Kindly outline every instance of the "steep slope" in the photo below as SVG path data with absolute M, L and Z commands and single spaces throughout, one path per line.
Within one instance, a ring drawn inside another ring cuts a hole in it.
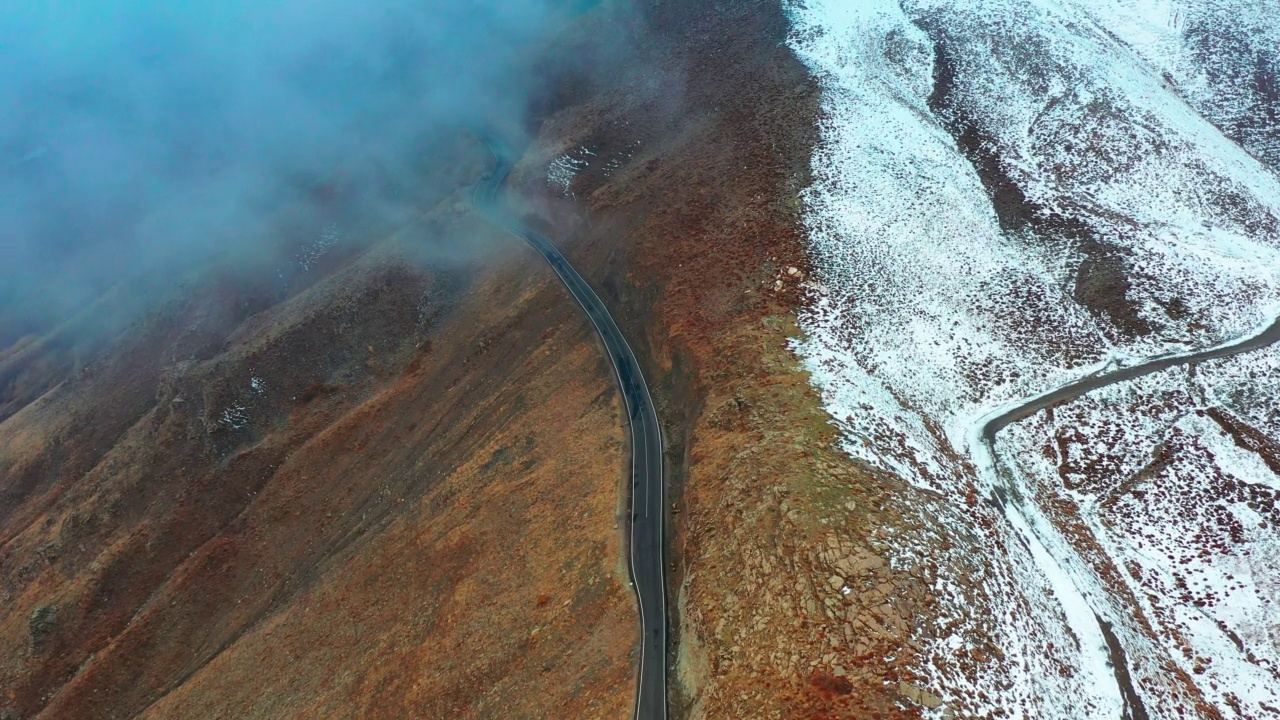
M 420 265 L 420 241 L 464 239 L 509 253 L 513 244 L 457 208 L 464 196 L 453 194 L 399 237 L 308 272 L 325 280 L 260 300 L 231 277 L 208 296 L 190 287 L 170 316 L 147 320 L 160 329 L 151 354 L 114 346 L 69 400 L 24 408 L 2 427 L 23 500 L 4 562 L 15 610 L 4 618 L 6 706 L 18 715 L 235 716 L 625 717 L 631 710 L 634 617 L 615 525 L 625 449 L 609 376 L 582 323 L 544 269 L 525 253 L 492 267 Z M 889 581 L 893 573 L 849 536 L 838 554 L 817 514 L 851 512 L 823 495 L 849 472 L 816 399 L 787 349 L 798 280 L 784 270 L 802 262 L 795 195 L 805 183 L 815 88 L 784 43 L 788 25 L 774 2 L 741 3 L 728 12 L 681 0 L 587 15 L 577 41 L 548 56 L 542 73 L 556 78 L 537 111 L 550 114 L 514 178 L 531 211 L 608 301 L 655 383 L 676 483 L 675 589 L 682 582 L 681 703 L 700 716 L 779 717 L 843 707 L 892 708 L 899 691 L 870 666 L 854 687 L 821 659 L 849 621 L 820 612 L 833 562 L 858 557 L 868 580 Z M 479 156 L 461 143 L 457 187 L 480 175 Z M 638 57 L 598 46 L 621 28 Z M 867 594 L 858 604 L 871 623 L 874 601 Z M 359 267 L 390 269 L 386 283 Z M 105 439 L 83 430 L 119 428 Z M 767 574 L 773 591 L 753 593 Z M 594 159 L 574 165 L 566 152 Z M 65 378 L 49 371 L 47 388 Z
M 484 171 L 488 155 L 474 138 L 460 132 L 447 159 L 443 197 L 424 198 L 420 217 L 394 233 L 359 237 L 327 227 L 284 251 L 276 266 L 160 285 L 165 301 L 122 330 L 70 353 L 54 342 L 36 346 L 50 362 L 23 362 L 5 398 L 16 409 L 0 423 L 0 468 L 5 502 L 0 514 L 0 589 L 8 609 L 0 623 L 0 710 L 8 717 L 544 717 L 552 707 L 576 717 L 625 717 L 630 711 L 637 626 L 618 531 L 625 435 L 611 375 L 586 324 L 537 257 L 466 208 L 467 187 Z
M 1280 307 L 1280 183 L 1273 171 L 1275 45 L 1261 17 L 1275 15 L 1274 5 L 952 2 L 797 4 L 791 42 L 823 83 L 822 147 L 815 156 L 816 181 L 805 197 L 808 236 L 823 294 L 814 294 L 801 322 L 807 336 L 798 344 L 853 457 L 915 484 L 936 527 L 923 535 L 901 534 L 894 562 L 936 562 L 940 615 L 913 630 L 927 646 L 917 665 L 949 708 L 979 716 L 1112 717 L 1266 717 L 1280 706 L 1280 651 L 1270 577 L 1279 569 L 1270 500 L 1280 482 L 1267 460 L 1274 442 L 1274 349 L 1162 373 L 1100 391 L 1002 430 L 991 455 L 982 438 L 986 420 L 1075 378 L 1157 356 L 1226 343 L 1270 325 Z

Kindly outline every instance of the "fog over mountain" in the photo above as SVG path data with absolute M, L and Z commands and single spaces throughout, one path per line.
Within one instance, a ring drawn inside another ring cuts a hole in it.
M 420 159 L 434 137 L 479 122 L 518 121 L 529 99 L 529 54 L 565 14 L 549 0 L 482 0 L 475 2 L 384 0 L 354 4 L 332 0 L 255 3 L 242 0 L 169 4 L 139 0 L 82 0 L 60 3 L 19 0 L 6 6 L 0 27 L 0 301 L 26 325 L 54 322 L 136 271 L 162 261 L 192 259 L 214 250 L 248 251 L 263 240 L 264 218 L 338 178 L 366 209 L 393 216 L 406 210 L 397 200 L 400 190 L 431 175 Z

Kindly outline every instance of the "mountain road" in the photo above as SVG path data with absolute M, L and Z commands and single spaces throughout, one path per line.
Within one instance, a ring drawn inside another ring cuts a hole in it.
M 497 162 L 493 170 L 474 187 L 472 204 L 489 219 L 525 241 L 543 257 L 594 326 L 613 367 L 626 407 L 631 439 L 631 464 L 628 562 L 639 609 L 642 636 L 635 711 L 636 720 L 667 720 L 666 673 L 667 622 L 664 567 L 664 538 L 665 498 L 663 442 L 655 407 L 637 359 L 619 327 L 596 292 L 546 236 L 524 225 L 505 205 L 500 193 L 512 165 L 500 144 L 490 139 L 486 141 Z

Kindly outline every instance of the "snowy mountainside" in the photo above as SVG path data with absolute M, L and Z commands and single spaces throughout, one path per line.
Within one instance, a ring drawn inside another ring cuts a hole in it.
M 1154 716 L 1176 716 L 1177 704 L 1167 702 L 1168 674 L 1159 665 L 1169 661 L 1227 716 L 1267 717 L 1257 711 L 1273 704 L 1280 682 L 1280 624 L 1272 604 L 1280 585 L 1277 579 L 1280 478 L 1274 442 L 1251 443 L 1241 432 L 1252 425 L 1234 410 L 1230 397 L 1256 373 L 1264 390 L 1280 390 L 1280 351 L 1274 349 L 1209 363 L 1191 373 L 1184 367 L 1106 388 L 1013 426 L 999 438 L 1002 456 L 1012 458 L 1027 489 L 1056 524 L 1083 523 L 1086 527 L 1072 537 L 1077 554 L 1091 557 L 1097 578 L 1089 592 L 1114 613 L 1134 670 L 1141 672 L 1140 687 Z
M 1280 22 L 1280 3 L 1270 0 L 1243 3 L 1238 0 L 1202 0 L 1198 2 L 1122 0 L 1091 0 L 1081 3 L 1100 25 L 1128 45 L 1175 86 L 1182 97 L 1232 139 L 1273 168 L 1280 167 Z
M 1104 717 L 1276 717 L 1280 707 L 1280 602 L 1271 603 L 1280 569 L 1280 535 L 1271 512 L 1280 480 L 1276 349 L 1170 370 L 1104 388 L 1011 425 L 987 448 L 981 437 L 984 421 L 1072 380 L 1153 357 L 1225 344 L 1269 324 L 1280 310 L 1280 125 L 1276 83 L 1278 3 L 956 0 L 809 0 L 792 5 L 792 45 L 823 86 L 822 146 L 813 159 L 815 182 L 803 197 L 811 254 L 826 295 L 815 295 L 801 316 L 807 338 L 797 345 L 853 456 L 918 486 L 948 533 L 965 535 L 982 553 L 981 582 L 939 578 L 940 619 L 920 634 L 931 643 L 922 673 L 950 707 L 976 716 Z M 902 538 L 902 555 L 966 564 L 961 552 L 935 538 Z

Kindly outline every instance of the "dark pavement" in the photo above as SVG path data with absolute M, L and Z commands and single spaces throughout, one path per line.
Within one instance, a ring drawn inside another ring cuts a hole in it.
M 613 366 L 625 401 L 631 434 L 630 529 L 629 565 L 640 611 L 642 641 L 635 717 L 639 720 L 666 720 L 666 658 L 667 630 L 664 577 L 664 502 L 663 443 L 654 405 L 636 357 L 602 300 L 546 236 L 522 224 L 500 201 L 499 192 L 510 171 L 510 161 L 500 144 L 490 139 L 489 146 L 497 161 L 494 170 L 475 187 L 473 204 L 495 222 L 527 242 L 541 254 L 594 325 Z
M 1222 345 L 1199 351 L 1165 355 L 1134 365 L 1087 376 L 1036 397 L 990 420 L 983 426 L 982 433 L 983 440 L 993 447 L 995 435 L 1006 426 L 1028 417 L 1046 408 L 1073 400 L 1096 389 L 1137 378 L 1179 365 L 1188 365 L 1215 359 L 1225 358 L 1259 349 L 1280 341 L 1280 316 L 1273 323 L 1260 333 L 1246 337 L 1234 343 Z

